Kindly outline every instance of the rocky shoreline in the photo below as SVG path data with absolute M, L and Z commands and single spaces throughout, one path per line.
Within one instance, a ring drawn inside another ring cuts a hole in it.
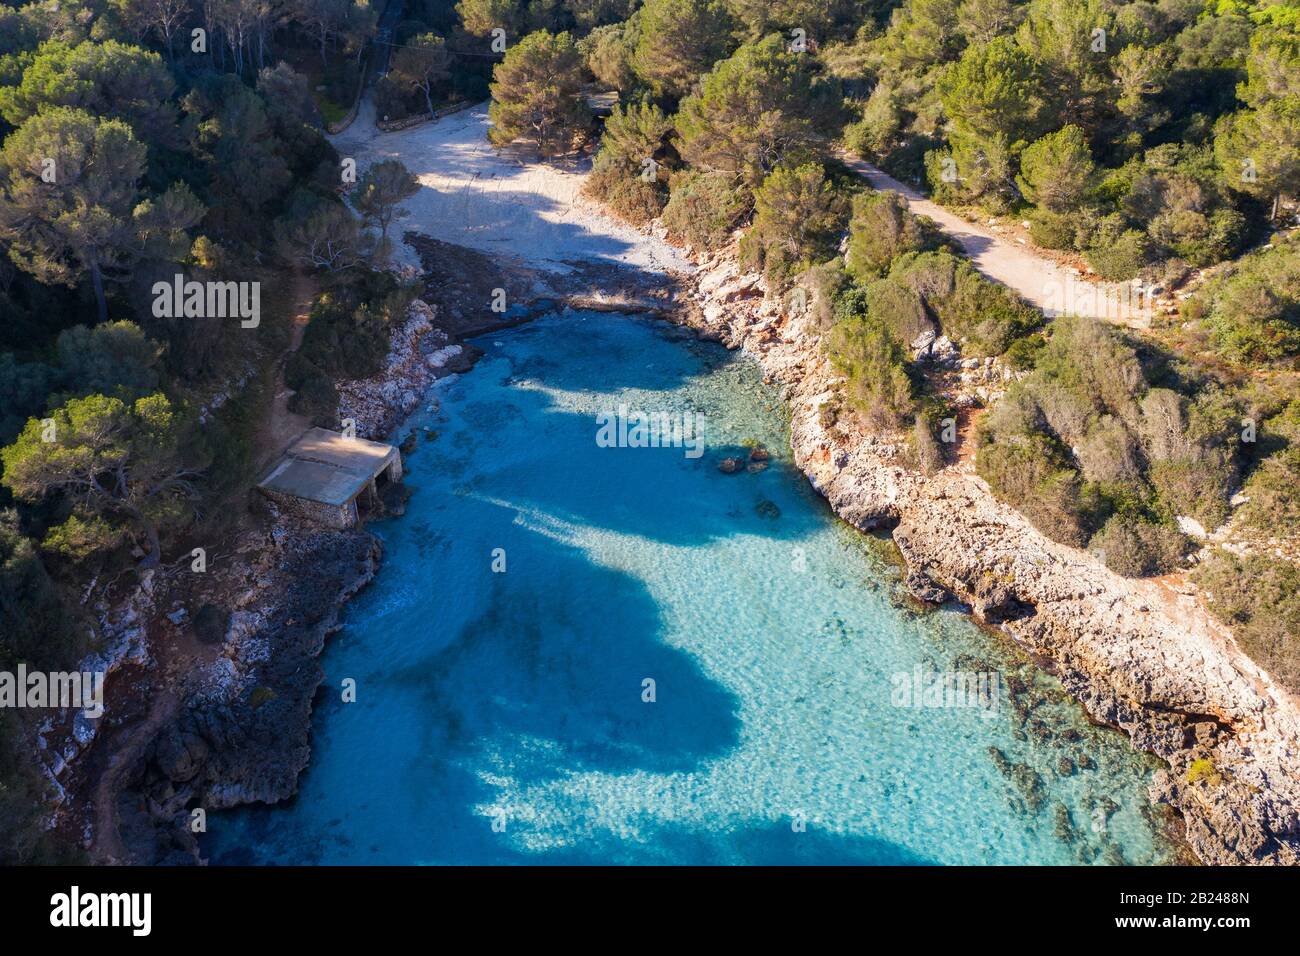
M 838 405 L 838 377 L 823 356 L 810 314 L 788 315 L 766 293 L 761 276 L 741 274 L 729 252 L 704 261 L 694 277 L 678 277 L 675 296 L 663 281 L 643 283 L 627 270 L 586 270 L 569 277 L 508 275 L 522 311 L 502 316 L 444 315 L 448 303 L 417 300 L 395 337 L 384 371 L 371 380 L 339 383 L 341 416 L 354 418 L 361 436 L 384 437 L 417 407 L 436 378 L 471 367 L 479 353 L 460 338 L 531 319 L 528 304 L 655 312 L 755 358 L 789 405 L 794 460 L 842 519 L 862 530 L 889 529 L 908 567 L 907 585 L 922 601 L 962 601 L 978 619 L 1008 633 L 1059 679 L 1097 721 L 1122 729 L 1141 748 L 1166 760 L 1151 796 L 1182 814 L 1189 848 L 1205 863 L 1295 863 L 1300 861 L 1300 715 L 1294 701 L 1236 649 L 1229 634 L 1188 595 L 1115 576 L 1087 554 L 1050 542 L 992 494 L 969 466 L 959 462 L 928 476 L 910 466 L 902 437 L 876 434 Z M 377 573 L 383 549 L 366 531 L 308 530 L 282 518 L 259 496 L 260 528 L 243 533 L 200 583 L 180 570 L 163 568 L 130 601 L 103 616 L 115 655 L 108 722 L 144 739 L 107 756 L 86 739 L 58 757 L 57 785 L 68 794 L 55 819 L 86 844 L 99 862 L 201 863 L 191 812 L 288 799 L 310 758 L 310 713 L 323 676 L 318 660 L 326 638 L 341 627 L 342 607 Z M 961 380 L 996 393 L 997 369 L 963 370 Z M 185 649 L 160 661 L 164 646 Z
M 691 280 L 679 320 L 711 339 L 752 355 L 789 405 L 794 461 L 842 519 L 863 531 L 889 528 L 908 568 L 907 586 L 919 599 L 934 603 L 954 599 L 968 607 L 976 618 L 1009 634 L 1081 701 L 1093 719 L 1124 731 L 1137 747 L 1168 762 L 1152 786 L 1152 800 L 1175 808 L 1183 817 L 1188 847 L 1204 864 L 1300 864 L 1300 712 L 1296 700 L 1236 648 L 1230 633 L 1206 613 L 1192 594 L 1175 591 L 1156 581 L 1122 579 L 1087 553 L 1051 542 L 1014 510 L 998 501 L 967 461 L 957 461 L 928 476 L 910 464 L 904 437 L 881 435 L 838 403 L 840 379 L 824 356 L 810 311 L 792 315 L 766 294 L 762 276 L 741 273 L 730 250 L 706 259 Z
M 382 541 L 368 531 L 313 528 L 280 513 L 274 503 L 249 490 L 253 520 L 210 557 L 205 572 L 194 574 L 187 560 L 146 573 L 139 588 L 120 603 L 99 608 L 106 649 L 92 664 L 108 672 L 106 716 L 97 725 L 50 728 L 45 767 L 60 799 L 52 823 L 88 849 L 95 863 L 184 864 L 202 863 L 194 815 L 256 802 L 275 803 L 291 797 L 310 758 L 311 713 L 323 676 L 319 661 L 326 639 L 341 628 L 344 606 L 376 575 L 382 560 Z M 340 418 L 352 418 L 361 437 L 384 438 L 420 404 L 434 380 L 472 366 L 479 353 L 440 326 L 435 308 L 416 298 L 393 338 L 384 368 L 372 379 L 338 382 Z M 390 494 L 384 503 L 389 514 L 401 514 L 403 497 Z

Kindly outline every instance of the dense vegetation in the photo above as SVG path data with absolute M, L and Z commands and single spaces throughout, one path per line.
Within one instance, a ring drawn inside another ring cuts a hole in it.
M 1300 476 L 1295 369 L 1300 353 L 1300 237 L 1271 232 L 1292 216 L 1300 178 L 1300 5 L 1238 0 L 911 0 L 897 4 L 810 4 L 648 0 L 625 21 L 601 26 L 577 43 L 597 84 L 620 90 L 621 105 L 607 122 L 587 189 L 637 224 L 659 217 L 669 235 L 699 250 L 717 250 L 742 230 L 741 262 L 764 272 L 772 289 L 806 288 L 830 358 L 846 376 L 846 401 L 881 426 L 908 429 L 918 463 L 931 468 L 945 457 L 935 426 L 949 413 L 921 356 L 936 336 L 947 336 L 965 357 L 999 356 L 1020 378 L 987 413 L 978 432 L 977 470 L 999 494 L 1055 539 L 1092 550 L 1123 575 L 1149 575 L 1180 568 L 1195 543 L 1185 532 L 1232 523 L 1237 533 L 1295 543 L 1300 534 L 1293 491 Z M 1182 312 L 1138 335 L 1067 316 L 1051 322 L 981 277 L 895 194 L 872 192 L 838 163 L 837 143 L 928 190 L 935 199 L 971 214 L 1026 218 L 1032 243 L 1073 256 L 1100 278 L 1178 287 L 1197 270 L 1224 263 L 1182 303 Z M 1251 601 L 1239 594 L 1216 605 L 1240 624 Z M 1256 557 L 1275 581 L 1291 573 L 1273 557 Z M 1286 643 L 1271 637 L 1254 643 L 1276 649 Z
M 937 428 L 949 411 L 923 355 L 944 337 L 966 358 L 997 358 L 1023 375 L 980 427 L 978 471 L 1053 538 L 1098 550 L 1122 574 L 1151 574 L 1177 567 L 1190 546 L 1177 517 L 1293 542 L 1299 534 L 1300 414 L 1294 374 L 1300 355 L 1300 239 L 1281 234 L 1300 187 L 1300 5 L 1282 0 L 407 0 L 392 32 L 372 43 L 388 4 L 338 0 L 0 0 L 0 665 L 67 666 L 94 640 L 86 591 L 93 581 L 126 580 L 171 555 L 180 536 L 242 509 L 223 507 L 245 491 L 295 309 L 311 314 L 301 347 L 283 366 L 295 410 L 322 424 L 337 418 L 336 381 L 376 372 L 411 293 L 381 271 L 396 216 L 417 185 L 400 163 L 378 163 L 352 183 L 323 129 L 348 115 L 364 75 L 386 62 L 373 90 L 380 118 L 399 120 L 491 94 L 494 145 L 524 142 L 545 156 L 576 156 L 598 140 L 586 189 L 631 223 L 661 222 L 672 238 L 703 252 L 729 245 L 782 296 L 803 290 L 852 408 L 883 426 L 906 430 L 924 468 L 943 463 Z M 1028 219 L 1033 243 L 1080 259 L 1102 278 L 1177 285 L 1194 270 L 1223 263 L 1170 320 L 1137 337 L 1068 317 L 1051 322 L 981 277 L 895 194 L 873 192 L 841 162 L 840 149 L 873 161 L 961 210 Z M 1199 572 L 1217 607 L 1267 665 L 1294 681 L 1294 567 L 1271 557 L 1216 557 Z M 48 852 L 27 824 L 44 786 L 16 743 L 25 731 L 13 714 L 0 714 L 0 859 L 33 859 Z M 154 284 L 179 274 L 198 281 L 263 283 L 263 319 L 255 328 L 217 316 L 171 317 L 155 308 Z M 591 92 L 618 91 L 618 104 L 601 124 Z
M 203 5 L 177 0 L 67 0 L 0 6 L 0 468 L 0 668 L 70 669 L 96 640 L 91 589 L 126 582 L 172 556 L 180 535 L 209 533 L 241 509 L 226 506 L 247 489 L 276 358 L 285 346 L 297 288 L 325 287 L 295 373 L 310 385 L 301 401 L 318 420 L 331 421 L 333 408 L 318 377 L 370 373 L 386 350 L 388 323 L 404 302 L 392 279 L 370 272 L 369 263 L 386 252 L 387 231 L 399 204 L 416 186 L 400 164 L 377 164 L 352 187 L 351 210 L 341 200 L 347 181 L 340 158 L 324 138 L 323 121 L 341 116 L 355 96 L 380 10 L 359 3 L 305 0 L 278 5 L 242 1 Z M 0 713 L 0 860 L 40 859 L 52 852 L 32 823 L 46 785 L 29 756 L 30 729 L 15 712 Z M 160 306 L 154 283 L 171 284 L 177 274 L 190 281 L 261 285 L 259 322 L 211 312 L 187 315 Z

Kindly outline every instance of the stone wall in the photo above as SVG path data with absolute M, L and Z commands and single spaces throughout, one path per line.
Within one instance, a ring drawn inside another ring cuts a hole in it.
M 275 501 L 281 512 L 298 519 L 340 530 L 354 528 L 359 524 L 357 505 L 355 500 L 340 506 L 333 506 L 264 489 L 260 489 L 263 494 Z

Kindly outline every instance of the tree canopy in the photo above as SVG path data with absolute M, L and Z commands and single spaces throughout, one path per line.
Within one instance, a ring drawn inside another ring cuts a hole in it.
M 583 96 L 583 61 L 571 35 L 536 31 L 508 49 L 504 59 L 493 71 L 491 115 L 493 125 L 489 135 L 494 144 L 503 146 L 519 140 L 533 143 L 543 155 L 551 156 L 566 153 L 585 137 L 590 125 L 591 111 Z

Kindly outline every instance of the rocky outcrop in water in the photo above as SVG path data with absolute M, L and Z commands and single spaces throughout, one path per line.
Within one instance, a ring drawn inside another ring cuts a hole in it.
M 1125 731 L 1136 746 L 1167 761 L 1152 789 L 1152 798 L 1180 811 L 1189 847 L 1204 863 L 1300 863 L 1300 712 L 1294 699 L 1237 649 L 1230 633 L 1205 612 L 1192 592 L 1178 591 L 1159 581 L 1122 579 L 1086 553 L 1048 540 L 1015 510 L 998 501 L 966 460 L 948 465 L 929 476 L 910 466 L 904 437 L 874 432 L 840 401 L 840 379 L 822 354 L 812 311 L 787 314 L 781 303 L 766 297 L 761 276 L 741 274 L 731 253 L 702 262 L 683 304 L 681 319 L 703 335 L 754 355 L 790 406 L 792 445 L 796 462 L 841 518 L 860 529 L 889 528 L 908 568 L 906 584 L 916 597 L 932 603 L 957 598 L 980 620 L 1009 634 L 1055 675 L 1096 720 Z M 975 401 L 995 396 L 1007 375 L 982 363 L 969 368 L 945 350 L 944 362 L 985 390 Z
M 374 576 L 382 556 L 378 540 L 366 532 L 301 530 L 278 526 L 269 534 L 249 536 L 241 544 L 241 563 L 213 582 L 209 596 L 230 608 L 224 639 L 214 655 L 187 670 L 174 712 L 160 726 L 127 779 L 116 807 L 125 850 L 132 862 L 183 862 L 199 858 L 191 827 L 195 807 L 209 812 L 251 802 L 276 802 L 291 796 L 310 757 L 309 732 L 313 698 L 323 676 L 318 661 L 327 637 L 339 628 L 342 606 Z

